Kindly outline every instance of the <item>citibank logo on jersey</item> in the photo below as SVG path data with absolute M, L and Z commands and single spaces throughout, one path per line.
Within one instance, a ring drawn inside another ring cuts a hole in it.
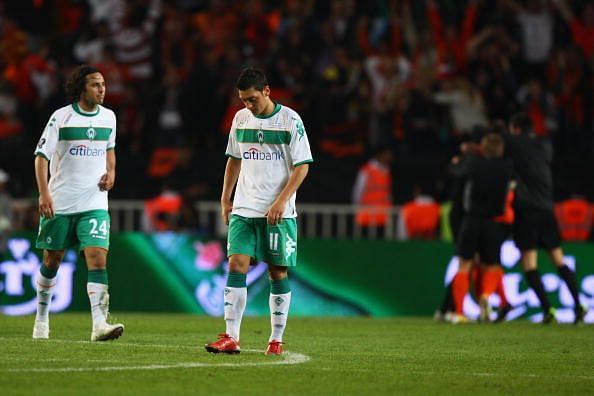
M 272 161 L 277 160 L 284 160 L 285 156 L 283 152 L 279 150 L 280 151 L 268 152 L 263 152 L 252 146 L 250 149 L 242 154 L 243 159 L 248 160 Z
M 96 148 L 92 148 L 85 145 L 77 145 L 71 147 L 68 151 L 70 155 L 78 157 L 103 157 L 106 153 L 106 149 Z

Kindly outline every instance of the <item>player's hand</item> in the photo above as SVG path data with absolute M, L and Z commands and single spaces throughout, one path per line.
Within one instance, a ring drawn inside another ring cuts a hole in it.
M 108 173 L 103 174 L 99 181 L 98 186 L 101 191 L 108 191 L 112 189 L 114 185 L 115 178 L 110 172 L 106 172 Z
M 224 222 L 227 226 L 229 223 L 229 217 L 232 211 L 233 207 L 231 202 L 226 200 L 221 200 L 221 214 Z
M 275 225 L 279 224 L 282 220 L 282 216 L 284 212 L 285 207 L 284 203 L 280 203 L 275 201 L 272 205 L 268 210 L 265 215 L 267 219 L 267 223 L 271 225 Z
M 49 195 L 40 195 L 39 198 L 39 214 L 45 218 L 53 218 L 54 216 L 53 201 L 52 197 L 48 194 Z

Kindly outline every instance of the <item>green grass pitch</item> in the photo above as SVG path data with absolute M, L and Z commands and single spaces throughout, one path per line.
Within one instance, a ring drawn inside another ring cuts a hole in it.
M 116 313 L 116 318 L 127 326 L 124 336 L 116 341 L 90 344 L 90 314 L 52 314 L 51 340 L 31 340 L 33 317 L 0 317 L 0 391 L 1 395 L 213 395 L 306 395 L 481 394 L 594 394 L 594 326 L 553 325 L 545 326 L 522 321 L 497 325 L 439 325 L 426 318 L 373 319 L 369 318 L 290 318 L 285 337 L 287 354 L 281 357 L 268 357 L 263 355 L 269 333 L 269 318 L 245 318 L 242 327 L 242 353 L 238 355 L 215 355 L 204 352 L 203 343 L 213 341 L 225 325 L 221 318 L 175 315 Z

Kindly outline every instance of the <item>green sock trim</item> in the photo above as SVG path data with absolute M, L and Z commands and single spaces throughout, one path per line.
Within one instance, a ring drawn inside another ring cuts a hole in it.
M 108 276 L 107 271 L 106 269 L 103 269 L 99 270 L 89 270 L 88 273 L 88 282 L 91 283 L 98 283 L 108 285 Z
M 230 272 L 228 276 L 227 282 L 226 286 L 230 287 L 239 288 L 245 288 L 247 284 L 246 285 L 246 281 L 247 275 L 242 273 Z
M 277 280 L 270 280 L 270 293 L 273 294 L 285 294 L 290 292 L 290 285 L 288 277 L 284 277 L 283 279 Z
M 57 276 L 57 269 L 55 270 L 49 268 L 42 264 L 40 268 L 40 272 L 45 278 L 52 279 Z

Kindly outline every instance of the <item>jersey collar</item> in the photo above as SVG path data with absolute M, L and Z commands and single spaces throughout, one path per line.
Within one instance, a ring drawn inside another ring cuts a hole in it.
M 83 116 L 89 117 L 96 116 L 98 113 L 99 115 L 100 108 L 101 107 L 97 106 L 97 110 L 95 112 L 91 113 L 85 112 L 81 110 L 77 102 L 73 102 L 72 106 L 75 112 Z
M 278 103 L 275 103 L 275 107 L 272 113 L 268 115 L 265 116 L 255 115 L 254 116 L 259 119 L 266 119 L 271 117 L 278 113 L 281 109 L 282 106 Z

